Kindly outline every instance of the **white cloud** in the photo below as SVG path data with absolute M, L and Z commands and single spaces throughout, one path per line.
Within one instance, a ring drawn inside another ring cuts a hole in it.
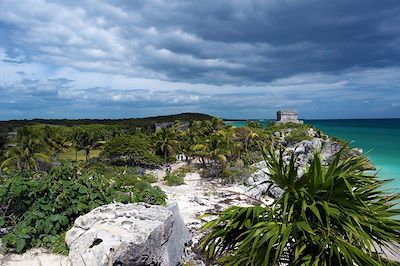
M 382 105 L 395 107 L 399 100 L 400 69 L 395 55 L 399 38 L 392 38 L 399 32 L 386 21 L 397 22 L 398 16 L 385 20 L 386 8 L 357 12 L 356 16 L 339 16 L 334 9 L 330 14 L 328 4 L 317 2 L 311 7 L 322 12 L 311 16 L 300 8 L 293 15 L 282 20 L 281 14 L 303 4 L 297 1 L 257 1 L 253 2 L 233 1 L 223 1 L 209 6 L 207 2 L 155 1 L 88 1 L 2 0 L 0 6 L 0 40 L 5 40 L 0 47 L 0 95 L 12 114 L 21 114 L 21 101 L 33 108 L 35 101 L 54 107 L 45 109 L 52 113 L 58 113 L 54 101 L 68 101 L 70 107 L 92 109 L 93 113 L 99 112 L 99 104 L 109 104 L 119 110 L 145 109 L 152 104 L 161 114 L 165 110 L 194 110 L 232 115 L 236 112 L 242 116 L 260 113 L 266 114 L 277 108 L 289 106 L 307 111 L 331 102 L 373 104 L 380 101 Z M 360 21 L 365 21 L 369 30 L 366 35 L 363 27 L 356 27 Z M 85 102 L 85 107 L 78 107 L 80 102 Z M 338 5 L 352 5 L 339 1 Z M 377 38 L 364 39 L 367 35 Z M 375 37 L 374 28 L 379 33 Z M 370 16 L 372 11 L 374 22 Z

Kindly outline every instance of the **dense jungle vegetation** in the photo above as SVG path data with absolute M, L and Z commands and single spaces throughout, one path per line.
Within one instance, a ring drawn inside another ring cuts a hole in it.
M 375 265 L 392 264 L 376 252 L 376 247 L 390 247 L 400 239 L 399 210 L 395 208 L 397 195 L 387 196 L 381 189 L 383 181 L 364 172 L 365 158 L 349 156 L 347 146 L 342 143 L 343 148 L 329 166 L 322 165 L 320 156 L 316 154 L 307 170 L 299 177 L 294 153 L 288 164 L 283 161 L 283 147 L 304 140 L 310 140 L 310 126 L 299 124 L 272 124 L 264 128 L 258 122 L 249 121 L 245 127 L 237 128 L 225 125 L 221 119 L 195 114 L 184 114 L 171 121 L 171 117 L 121 121 L 117 123 L 74 121 L 39 121 L 2 123 L 0 134 L 0 222 L 3 246 L 7 251 L 24 252 L 27 248 L 44 246 L 60 253 L 68 252 L 63 237 L 77 217 L 101 205 L 113 202 L 146 202 L 152 204 L 166 204 L 166 195 L 159 187 L 151 184 L 157 181 L 155 177 L 146 173 L 145 169 L 153 169 L 178 160 L 195 163 L 201 168 L 201 175 L 205 178 L 215 178 L 227 183 L 245 180 L 252 174 L 254 163 L 265 160 L 271 176 L 271 186 L 279 186 L 284 193 L 270 206 L 232 207 L 216 215 L 215 219 L 205 225 L 205 235 L 201 246 L 211 261 L 227 265 L 278 265 L 283 262 L 292 265 Z M 184 181 L 185 169 L 167 173 L 165 179 L 166 185 L 181 185 Z M 312 128 L 320 138 L 328 138 L 324 133 Z M 156 129 L 155 122 L 171 122 Z M 276 132 L 285 132 L 285 141 L 280 135 Z
M 88 124 L 75 126 L 55 125 L 35 123 L 20 127 L 12 131 L 4 130 L 0 135 L 0 167 L 1 171 L 0 200 L 0 227 L 5 228 L 5 234 L 2 238 L 3 248 L 21 253 L 29 247 L 46 246 L 52 248 L 59 252 L 66 252 L 62 237 L 77 217 L 98 206 L 116 201 L 121 202 L 145 202 L 153 204 L 165 204 L 165 194 L 159 187 L 149 184 L 156 181 L 154 176 L 145 174 L 145 169 L 152 169 L 177 160 L 177 155 L 184 161 L 197 161 L 204 166 L 204 176 L 214 176 L 223 177 L 231 181 L 240 178 L 244 171 L 238 169 L 261 159 L 261 154 L 257 147 L 257 141 L 264 139 L 268 141 L 260 126 L 238 129 L 224 126 L 222 119 L 212 118 L 207 120 L 176 120 L 155 131 L 154 124 L 148 127 L 133 127 L 120 124 Z M 178 185 L 183 183 L 184 171 L 175 171 L 168 174 L 165 179 L 167 185 Z M 190 119 L 209 117 L 201 115 L 190 115 Z M 188 118 L 186 114 L 178 117 L 183 119 Z M 10 128 L 16 126 L 12 120 Z M 150 121 L 164 121 L 164 118 Z

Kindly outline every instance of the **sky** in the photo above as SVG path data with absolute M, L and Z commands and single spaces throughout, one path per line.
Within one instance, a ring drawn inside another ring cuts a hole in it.
M 43 118 L 118 118 L 141 117 L 188 112 L 201 112 L 225 118 L 273 118 L 278 109 L 297 109 L 302 118 L 328 119 L 333 118 L 400 118 L 400 0 L 338 0 L 332 1 L 310 0 L 206 0 L 199 1 L 171 0 L 0 0 L 0 120 Z

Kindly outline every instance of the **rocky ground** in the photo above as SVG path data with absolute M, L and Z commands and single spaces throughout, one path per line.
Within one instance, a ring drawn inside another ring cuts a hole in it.
M 190 261 L 196 265 L 203 265 L 201 258 L 197 253 L 196 246 L 201 236 L 199 232 L 200 227 L 207 219 L 198 217 L 204 214 L 221 210 L 233 205 L 242 206 L 247 206 L 259 200 L 249 192 L 249 188 L 241 185 L 224 185 L 216 180 L 205 179 L 200 177 L 199 173 L 193 172 L 186 174 L 185 179 L 185 184 L 178 186 L 168 186 L 164 184 L 165 169 L 159 169 L 151 172 L 158 177 L 156 185 L 160 186 L 167 195 L 169 204 L 178 203 L 181 215 L 192 236 L 192 242 L 190 247 L 188 247 L 186 261 Z M 186 164 L 182 162 L 172 165 L 172 170 L 176 170 Z M 265 205 L 269 203 L 273 200 L 270 198 L 264 198 Z

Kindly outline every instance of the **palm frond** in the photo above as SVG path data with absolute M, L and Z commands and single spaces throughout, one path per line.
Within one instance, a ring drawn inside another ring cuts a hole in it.
M 399 195 L 387 195 L 381 187 L 388 182 L 374 175 L 367 174 L 363 171 L 366 158 L 359 157 L 343 158 L 344 149 L 338 152 L 329 166 L 323 166 L 319 153 L 314 154 L 310 164 L 301 176 L 297 176 L 296 156 L 292 154 L 289 161 L 285 162 L 283 148 L 277 152 L 271 149 L 263 152 L 272 182 L 284 190 L 283 194 L 269 207 L 232 207 L 218 214 L 217 218 L 206 224 L 204 228 L 208 233 L 202 240 L 201 245 L 209 258 L 217 259 L 224 265 L 278 265 L 282 263 L 293 265 L 396 265 L 383 255 L 381 250 L 393 250 L 399 252 L 398 247 L 400 236 L 400 210 L 398 206 L 400 199 Z

